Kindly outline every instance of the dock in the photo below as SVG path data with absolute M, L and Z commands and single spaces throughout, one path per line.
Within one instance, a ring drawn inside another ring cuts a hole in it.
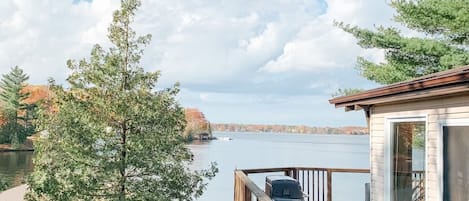
M 0 192 L 0 200 L 11 201 L 24 201 L 24 196 L 27 190 L 27 185 L 24 184 L 4 191 L 2 192 Z

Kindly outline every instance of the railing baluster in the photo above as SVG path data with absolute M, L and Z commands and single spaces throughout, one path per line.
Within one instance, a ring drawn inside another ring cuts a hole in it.
M 324 179 L 325 175 L 325 173 L 326 172 L 322 171 L 322 200 L 325 201 L 325 190 L 324 183 L 325 177 Z
M 305 175 L 304 177 L 305 174 L 305 171 L 304 170 L 300 170 L 302 174 L 302 188 L 304 189 L 305 184 L 304 186 L 305 179 Z
M 317 174 L 317 200 L 320 201 L 320 173 L 318 169 Z
M 312 194 L 311 192 L 312 196 L 312 201 L 315 201 L 314 196 L 315 198 L 314 194 L 315 180 L 315 172 L 316 171 L 312 170 Z
M 327 201 L 332 201 L 332 172 L 331 170 L 327 170 Z
M 294 175 L 296 176 L 292 178 L 296 178 L 294 179 L 299 180 L 299 170 L 300 169 L 296 168 L 294 169 L 295 173 Z
M 307 173 L 308 181 L 307 179 L 308 183 L 307 181 L 308 188 L 307 189 L 308 201 L 310 201 L 310 172 L 308 169 Z

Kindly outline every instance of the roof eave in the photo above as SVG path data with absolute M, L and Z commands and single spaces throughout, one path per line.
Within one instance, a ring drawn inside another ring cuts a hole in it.
M 410 94 L 417 95 L 421 98 L 432 96 L 445 94 L 447 92 L 455 93 L 461 91 L 466 91 L 469 83 L 469 66 L 459 68 L 444 72 L 441 72 L 425 76 L 412 80 L 398 83 L 348 96 L 339 97 L 329 100 L 330 103 L 335 105 L 336 108 L 345 107 L 346 111 L 362 109 L 362 107 L 384 102 L 389 101 L 406 100 L 401 97 L 413 98 L 417 97 L 406 97 Z M 433 90 L 436 92 L 426 94 L 421 92 L 429 92 Z M 456 90 L 451 90 L 452 87 Z M 441 91 L 442 88 L 445 91 Z

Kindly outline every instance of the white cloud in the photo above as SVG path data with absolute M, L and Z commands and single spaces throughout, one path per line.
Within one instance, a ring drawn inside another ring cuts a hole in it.
M 338 28 L 333 25 L 333 21 L 341 21 L 357 26 L 372 28 L 373 24 L 377 23 L 381 25 L 390 24 L 389 18 L 392 18 L 392 11 L 382 2 L 367 0 L 352 0 L 348 1 L 336 0 L 327 0 L 328 6 L 326 12 L 322 15 L 304 24 L 294 39 L 284 45 L 282 54 L 268 62 L 259 70 L 272 73 L 280 73 L 293 70 L 322 72 L 339 68 L 350 67 L 358 55 L 369 57 L 372 61 L 383 61 L 383 52 L 378 50 L 364 50 L 355 45 L 356 41 L 354 37 Z
M 354 60 L 358 52 L 362 51 L 357 46 L 349 45 L 356 43 L 353 37 L 334 27 L 328 26 L 316 26 L 315 22 L 305 26 L 294 40 L 286 44 L 283 49 L 283 53 L 277 58 L 268 62 L 265 66 L 260 69 L 262 71 L 273 72 L 275 73 L 293 70 L 310 71 L 322 71 L 340 67 L 348 67 Z
M 154 35 L 153 45 L 148 49 L 144 60 L 151 69 L 161 69 L 163 73 L 162 81 L 167 84 L 177 80 L 187 84 L 211 84 L 236 79 L 240 76 L 253 73 L 267 61 L 281 53 L 281 47 L 291 39 L 306 21 L 315 17 L 321 11 L 320 4 L 314 1 L 305 1 L 299 0 L 291 1 L 275 0 L 268 3 L 260 1 L 206 1 L 202 2 L 196 1 L 144 1 L 141 13 L 146 17 L 139 17 L 136 22 L 137 29 L 142 33 L 150 33 Z
M 48 77 L 55 77 L 58 81 L 63 82 L 67 71 L 65 65 L 67 59 L 77 58 L 78 60 L 88 54 L 93 44 L 98 42 L 102 42 L 106 37 L 107 24 L 110 22 L 112 11 L 118 5 L 109 0 L 92 1 L 92 3 L 82 2 L 73 5 L 71 1 L 38 1 L 17 0 L 13 1 L 8 1 L 10 6 L 4 7 L 0 6 L 0 13 L 10 13 L 10 15 L 0 19 L 0 73 L 3 74 L 8 72 L 11 67 L 17 65 L 24 69 L 31 76 L 31 82 L 44 84 Z
M 366 0 L 309 0 L 278 0 L 264 1 L 242 0 L 221 1 L 215 0 L 143 0 L 142 7 L 138 12 L 134 26 L 138 34 L 153 34 L 152 44 L 146 48 L 142 63 L 146 70 L 162 70 L 162 77 L 160 83 L 166 87 L 179 80 L 187 93 L 189 90 L 195 96 L 181 96 L 181 101 L 186 105 L 195 105 L 213 113 L 226 104 L 237 105 L 230 110 L 240 110 L 241 103 L 255 112 L 256 107 L 263 107 L 259 113 L 267 114 L 269 103 L 275 103 L 279 107 L 287 104 L 291 111 L 300 111 L 312 100 L 323 103 L 323 107 L 329 107 L 327 102 L 328 94 L 340 87 L 346 86 L 363 88 L 371 84 L 355 74 L 353 68 L 356 56 L 362 55 L 374 61 L 383 61 L 382 52 L 375 50 L 362 50 L 356 45 L 353 37 L 332 25 L 333 19 L 365 27 L 391 23 L 392 11 L 384 1 Z M 48 77 L 53 77 L 63 84 L 68 72 L 65 65 L 66 59 L 80 59 L 88 56 L 93 45 L 98 43 L 108 47 L 107 30 L 114 10 L 118 7 L 119 1 L 111 0 L 78 1 L 48 0 L 2 0 L 0 4 L 0 74 L 7 73 L 11 67 L 18 65 L 30 75 L 32 83 L 44 84 Z M 296 115 L 285 115 L 293 121 Z M 211 104 L 218 105 L 217 109 L 211 108 Z
M 323 3 L 316 1 L 286 1 L 278 0 L 267 3 L 260 1 L 221 1 L 145 0 L 137 16 L 135 27 L 140 34 L 150 33 L 154 36 L 153 42 L 146 50 L 146 54 L 143 59 L 143 65 L 149 70 L 163 70 L 162 82 L 167 85 L 179 80 L 184 84 L 214 84 L 228 80 L 235 80 L 242 76 L 253 82 L 253 76 L 262 76 L 262 72 L 284 72 L 292 70 L 308 71 L 325 70 L 340 67 L 348 67 L 360 52 L 351 36 L 332 26 L 332 20 L 336 19 L 367 26 L 370 22 L 369 11 L 382 10 L 384 2 L 366 1 L 349 1 L 329 0 L 324 14 Z M 106 37 L 112 11 L 118 7 L 118 1 L 102 0 L 89 2 L 81 1 L 75 4 L 70 1 L 35 1 L 18 0 L 14 1 L 2 1 L 2 14 L 6 16 L 1 22 L 0 41 L 0 57 L 1 73 L 5 73 L 12 66 L 19 65 L 31 73 L 32 82 L 42 82 L 49 76 L 55 77 L 62 82 L 66 75 L 65 63 L 66 59 L 80 59 L 88 55 L 93 44 L 98 43 L 108 45 Z M 381 18 L 390 18 L 385 11 Z

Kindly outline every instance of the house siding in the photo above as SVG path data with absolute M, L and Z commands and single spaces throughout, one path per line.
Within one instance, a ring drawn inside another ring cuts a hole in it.
M 370 140 L 371 144 L 370 153 L 371 167 L 370 165 L 371 179 L 371 201 L 384 201 L 385 172 L 385 165 L 386 131 L 386 119 L 391 118 L 418 116 L 423 116 L 427 117 L 427 130 L 426 141 L 427 145 L 426 154 L 427 159 L 426 164 L 427 176 L 427 201 L 437 201 L 439 194 L 438 190 L 439 180 L 437 172 L 438 164 L 438 158 L 439 154 L 437 148 L 439 132 L 440 132 L 440 122 L 444 120 L 459 119 L 469 119 L 469 93 L 465 93 L 457 96 L 443 97 L 438 97 L 431 99 L 402 103 L 382 105 L 374 105 L 370 110 Z

